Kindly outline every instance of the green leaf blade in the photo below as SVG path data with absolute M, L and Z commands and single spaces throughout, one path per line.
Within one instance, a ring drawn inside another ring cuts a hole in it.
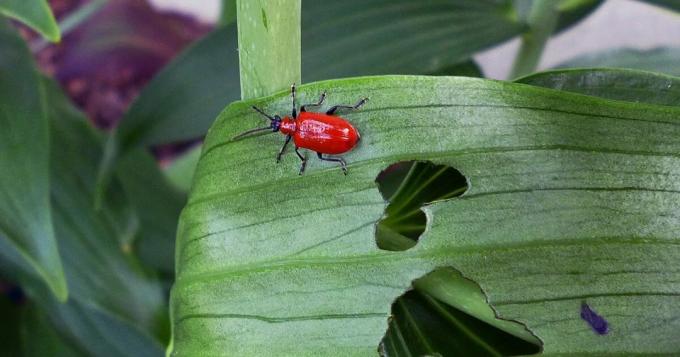
M 490 325 L 498 328 L 509 334 L 513 335 L 533 344 L 540 345 L 535 336 L 530 333 L 525 327 L 517 323 L 497 318 L 493 310 L 486 301 L 487 299 L 479 287 L 473 282 L 463 277 L 457 272 L 451 269 L 439 269 L 414 282 L 414 288 L 462 312 L 472 316 Z M 483 339 L 485 336 L 479 336 Z
M 191 184 L 196 167 L 198 161 L 202 150 L 202 146 L 198 145 L 180 156 L 173 161 L 164 169 L 164 173 L 168 180 L 174 187 L 182 192 L 188 192 L 191 186 Z
M 476 52 L 509 39 L 521 33 L 526 27 L 514 19 L 510 1 L 478 1 L 473 3 L 465 1 L 431 0 L 426 1 L 390 0 L 369 0 L 371 1 L 315 2 L 305 3 L 303 10 L 303 78 L 305 82 L 352 76 L 383 74 L 426 74 L 436 72 L 444 67 L 466 61 Z M 350 35 L 341 36 L 350 29 Z M 331 16 L 327 21 L 320 20 Z
M 56 331 L 59 339 L 88 355 L 125 356 L 135 355 L 162 356 L 169 330 L 165 298 L 161 281 L 142 267 L 130 242 L 139 237 L 138 232 L 129 229 L 135 218 L 128 195 L 137 191 L 125 191 L 118 175 L 106 193 L 100 209 L 96 211 L 92 204 L 96 181 L 97 166 L 103 147 L 103 138 L 79 111 L 74 108 L 55 82 L 44 79 L 44 84 L 50 127 L 51 163 L 50 167 L 52 214 L 56 235 L 64 262 L 64 272 L 69 283 L 69 300 L 61 303 L 49 293 L 36 274 L 19 255 L 13 253 L 4 240 L 0 240 L 0 270 L 4 278 L 20 284 L 30 301 L 50 318 L 47 328 Z M 140 161 L 137 174 L 150 171 L 142 166 L 148 161 Z M 137 176 L 131 175 L 128 179 L 134 181 Z
M 141 270 L 139 263 L 128 245 L 138 232 L 127 229 L 135 217 L 131 215 L 131 199 L 125 195 L 138 192 L 125 190 L 130 184 L 131 179 L 120 180 L 117 176 L 105 196 L 102 207 L 97 211 L 92 204 L 96 188 L 97 166 L 103 147 L 102 137 L 82 113 L 73 107 L 54 81 L 46 81 L 53 150 L 51 171 L 53 184 L 52 197 L 55 227 L 66 264 L 65 270 L 72 286 L 74 304 L 56 309 L 64 316 L 83 316 L 71 327 L 87 330 L 81 322 L 100 327 L 91 331 L 94 336 L 106 326 L 118 326 L 121 335 L 129 335 L 140 350 L 160 350 L 160 344 L 152 335 L 163 336 L 162 326 L 164 305 L 160 283 L 157 278 Z M 86 342 L 89 348 L 107 348 L 94 346 L 97 338 L 80 340 Z M 116 345 L 116 339 L 107 336 L 107 344 Z M 132 345 L 120 348 L 133 350 Z M 141 173 L 147 170 L 137 168 Z M 59 320 L 69 320 L 65 317 Z
M 43 89 L 29 51 L 21 38 L 3 22 L 0 25 L 0 104 L 0 150 L 0 167 L 3 173 L 0 177 L 0 235 L 0 239 L 7 239 L 17 251 L 34 268 L 57 297 L 63 301 L 67 298 L 68 290 L 55 238 L 49 199 L 50 182 L 48 174 L 49 154 L 48 126 Z
M 161 71 L 142 91 L 118 126 L 116 134 L 120 141 L 121 151 L 126 152 L 135 147 L 197 138 L 204 135 L 216 115 L 230 102 L 240 98 L 236 25 L 226 25 L 215 30 L 183 52 Z M 197 73 L 209 73 L 209 75 L 197 75 Z
M 16 19 L 24 23 L 34 29 L 51 42 L 59 42 L 61 38 L 61 33 L 58 25 L 46 0 L 2 0 L 0 3 L 0 14 Z
M 386 330 L 391 303 L 408 289 L 412 281 L 442 266 L 451 266 L 480 285 L 499 317 L 521 322 L 543 342 L 545 354 L 622 353 L 677 353 L 677 321 L 663 318 L 680 313 L 674 301 L 680 293 L 680 282 L 671 270 L 680 253 L 677 247 L 678 176 L 680 172 L 680 108 L 608 100 L 512 83 L 450 77 L 385 76 L 320 82 L 300 87 L 300 101 L 310 101 L 327 88 L 329 104 L 350 102 L 366 94 L 372 100 L 364 109 L 344 115 L 362 132 L 362 142 L 345 156 L 350 173 L 344 177 L 337 167 L 311 159 L 305 176 L 297 176 L 298 159 L 289 153 L 278 166 L 273 159 L 283 138 L 268 134 L 234 142 L 230 138 L 261 120 L 249 106 L 255 104 L 272 113 L 287 113 L 290 103 L 286 92 L 257 100 L 233 103 L 222 113 L 206 139 L 189 200 L 180 219 L 177 252 L 177 280 L 172 292 L 173 353 L 310 354 L 335 353 L 357 355 L 374 354 Z M 375 223 L 383 216 L 386 205 L 374 181 L 379 172 L 396 161 L 426 160 L 455 167 L 469 179 L 470 189 L 462 197 L 426 206 L 428 228 L 415 247 L 402 252 L 380 251 L 375 245 Z M 598 337 L 578 314 L 584 300 L 611 322 L 612 332 Z
M 680 75 L 680 65 L 677 60 L 680 56 L 680 49 L 672 47 L 660 47 L 652 49 L 643 50 L 628 48 L 620 48 L 612 50 L 602 51 L 589 54 L 569 60 L 556 66 L 558 68 L 584 68 L 607 67 L 635 69 L 649 71 L 658 72 L 676 76 Z
M 36 306 L 25 306 L 20 327 L 22 347 L 22 355 L 29 357 L 51 356 L 60 357 L 65 357 L 86 356 L 86 354 L 79 350 L 61 336 L 53 329 L 51 324 L 47 315 Z
M 561 0 L 557 9 L 559 14 L 555 34 L 569 29 L 591 14 L 601 6 L 604 2 L 604 0 Z
M 171 277 L 174 273 L 174 245 L 176 234 L 176 224 L 181 210 L 186 201 L 186 195 L 175 188 L 167 181 L 154 157 L 144 149 L 137 149 L 127 157 L 122 159 L 117 171 L 117 176 L 138 220 L 139 231 L 135 235 L 136 240 L 126 247 L 137 252 L 147 267 L 151 267 Z
M 649 72 L 635 70 L 608 68 L 601 68 L 597 69 L 571 69 L 547 71 L 527 76 L 516 80 L 515 82 L 556 89 L 609 99 L 663 105 L 676 106 L 680 105 L 680 79 L 676 77 Z

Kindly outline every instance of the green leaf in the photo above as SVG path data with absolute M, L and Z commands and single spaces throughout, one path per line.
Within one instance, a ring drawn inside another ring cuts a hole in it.
M 163 356 L 164 342 L 151 336 L 151 331 L 122 317 L 120 311 L 109 311 L 95 304 L 83 301 L 74 301 L 64 305 L 47 306 L 56 329 L 63 333 L 65 340 L 74 341 L 74 347 L 85 352 L 88 356 L 129 356 L 133 355 L 154 356 Z M 149 315 L 151 311 L 138 310 L 138 306 L 129 306 L 121 305 L 120 308 L 128 308 L 133 312 Z M 107 293 L 111 295 L 119 294 L 119 292 L 107 289 Z M 158 315 L 161 311 L 152 306 L 148 306 L 154 309 L 153 313 Z M 158 300 L 155 292 L 148 300 Z M 132 305 L 137 305 L 140 301 L 136 299 Z M 135 288 L 135 284 L 131 282 L 130 287 Z M 125 291 L 125 295 L 129 296 L 129 292 Z
M 680 75 L 680 48 L 657 48 L 649 50 L 643 50 L 624 48 L 610 50 L 589 54 L 584 56 L 572 59 L 557 66 L 559 68 L 578 68 L 609 67 L 626 68 L 653 71 L 665 73 L 671 75 Z
M 505 355 L 528 354 L 539 352 L 541 343 L 520 324 L 496 318 L 494 310 L 487 304 L 487 299 L 477 284 L 463 277 L 453 269 L 439 269 L 413 282 L 414 287 L 419 293 L 409 292 L 397 299 L 392 306 L 392 314 L 388 331 L 381 343 L 381 348 L 386 349 L 388 355 L 421 355 L 425 353 L 467 354 L 472 355 L 480 353 Z M 378 175 L 377 182 L 382 196 L 390 201 L 385 211 L 386 215 L 376 226 L 376 243 L 380 249 L 400 251 L 413 247 L 426 228 L 427 218 L 421 207 L 426 204 L 459 196 L 468 189 L 466 178 L 458 171 L 448 166 L 434 164 L 430 162 L 402 162 L 390 166 Z M 392 188 L 391 183 L 396 180 L 401 181 L 398 188 Z M 416 339 L 405 338 L 407 334 Z M 401 170 L 407 166 L 407 173 Z
M 134 248 L 146 266 L 163 272 L 168 276 L 172 276 L 174 272 L 174 249 L 176 233 L 176 227 L 180 212 L 186 201 L 185 195 L 171 185 L 161 171 L 154 157 L 143 149 L 138 149 L 130 155 L 122 159 L 117 171 L 117 175 L 127 196 L 139 220 L 138 225 L 137 239 L 134 243 Z
M 301 79 L 301 0 L 272 0 L 264 2 L 255 2 L 248 0 L 236 0 L 237 14 L 241 99 L 248 99 L 268 95 L 280 90 L 290 87 L 291 83 L 299 83 Z
M 535 346 L 540 346 L 540 342 L 522 325 L 512 321 L 498 319 L 495 313 L 487 302 L 487 298 L 476 283 L 463 277 L 459 272 L 449 268 L 444 268 L 436 270 L 422 278 L 414 281 L 413 286 L 418 291 L 447 304 L 453 308 L 482 321 L 487 325 L 496 327 L 514 336 L 531 343 Z M 486 335 L 504 335 L 487 328 L 485 332 L 470 330 L 477 333 L 482 340 Z
M 98 11 L 106 4 L 108 0 L 93 0 L 80 6 L 63 17 L 63 18 L 59 23 L 59 28 L 62 36 L 66 36 Z M 38 53 L 48 46 L 48 42 L 43 40 L 44 41 L 37 41 L 31 44 L 31 49 L 34 53 Z
M 344 115 L 362 133 L 362 142 L 346 156 L 350 173 L 345 177 L 336 166 L 311 158 L 305 175 L 297 176 L 299 160 L 289 152 L 278 166 L 273 159 L 283 139 L 275 134 L 231 142 L 233 135 L 255 126 L 263 120 L 249 107 L 256 104 L 272 114 L 289 112 L 289 93 L 229 105 L 219 117 L 205 141 L 189 200 L 180 219 L 177 252 L 177 278 L 172 295 L 173 340 L 170 351 L 177 354 L 222 354 L 235 351 L 243 355 L 374 355 L 387 326 L 391 303 L 411 286 L 412 281 L 442 266 L 451 266 L 479 285 L 499 317 L 524 323 L 543 343 L 544 354 L 672 354 L 680 352 L 677 339 L 680 283 L 673 269 L 680 255 L 677 242 L 680 162 L 680 108 L 614 101 L 520 84 L 468 78 L 401 76 L 383 76 L 321 82 L 299 87 L 300 102 L 312 101 L 327 88 L 329 104 L 351 103 L 363 95 L 372 98 L 364 109 Z M 427 205 L 428 228 L 414 248 L 399 252 L 379 250 L 375 244 L 375 225 L 387 208 L 375 184 L 377 174 L 393 163 L 408 160 L 427 160 L 457 168 L 469 179 L 469 190 L 461 197 Z M 584 300 L 610 323 L 611 332 L 597 336 L 579 314 Z
M 34 29 L 51 42 L 59 42 L 61 38 L 60 30 L 46 0 L 0 0 L 0 14 L 16 19 L 24 23 Z
M 154 78 L 143 90 L 119 124 L 116 134 L 120 142 L 121 151 L 125 152 L 135 147 L 192 139 L 204 135 L 210 124 L 223 108 L 230 102 L 240 98 L 236 24 L 218 28 L 180 54 L 158 74 Z
M 495 313 L 487 303 L 487 299 L 477 284 L 463 277 L 453 269 L 439 269 L 412 283 L 418 293 L 407 293 L 396 300 L 393 305 L 389 329 L 381 343 L 381 348 L 386 350 L 387 355 L 422 355 L 424 346 L 437 351 L 452 354 L 462 348 L 470 355 L 478 353 L 475 348 L 501 354 L 528 354 L 539 351 L 541 343 L 520 324 L 496 318 Z M 400 162 L 389 167 L 380 173 L 376 180 L 382 196 L 390 202 L 385 211 L 386 215 L 376 226 L 376 243 L 380 249 L 400 251 L 413 247 L 426 228 L 427 219 L 420 207 L 433 202 L 459 196 L 467 190 L 466 178 L 453 168 L 428 162 Z M 418 336 L 415 341 L 406 338 L 407 344 L 403 341 L 406 334 Z M 417 332 L 420 330 L 438 331 L 433 334 Z
M 120 199 L 126 196 L 127 183 L 115 180 L 106 194 L 104 203 L 99 211 L 92 206 L 98 163 L 102 149 L 101 137 L 82 114 L 73 108 L 54 82 L 46 82 L 52 129 L 52 198 L 54 210 L 55 227 L 64 258 L 66 274 L 72 291 L 72 304 L 52 306 L 53 319 L 61 322 L 72 338 L 77 338 L 83 349 L 92 354 L 105 355 L 158 355 L 162 353 L 162 340 L 166 333 L 165 301 L 159 280 L 142 271 L 136 257 L 126 246 L 127 222 L 121 223 L 121 217 L 127 218 L 126 212 L 130 210 L 129 202 L 142 197 Z
M 394 303 L 386 338 L 381 342 L 380 349 L 381 355 L 392 357 L 398 356 L 510 356 L 534 354 L 540 352 L 540 346 L 525 343 L 502 331 L 497 330 L 490 325 L 447 305 L 427 294 L 416 290 L 408 292 Z
M 21 342 L 23 349 L 22 356 L 29 357 L 41 357 L 45 356 L 62 357 L 86 356 L 86 354 L 79 350 L 69 341 L 58 333 L 46 314 L 36 306 L 25 306 L 22 315 L 20 330 L 21 336 Z
M 442 71 L 470 58 L 477 51 L 502 42 L 520 33 L 525 27 L 516 21 L 509 1 L 491 1 L 435 0 L 421 1 L 399 0 L 352 0 L 339 2 L 306 1 L 302 9 L 303 82 L 357 75 L 399 73 L 428 74 Z M 196 138 L 204 135 L 215 118 L 227 104 L 240 98 L 236 25 L 228 25 L 217 29 L 176 58 L 146 86 L 119 125 L 117 133 L 121 151 L 125 152 L 132 147 L 165 143 Z M 332 15 L 332 21 L 318 21 Z M 402 40 L 395 42 L 390 40 L 398 35 Z
M 502 42 L 521 33 L 526 27 L 517 21 L 511 1 L 495 1 L 433 0 L 421 1 L 399 0 L 353 0 L 349 1 L 329 2 L 310 1 L 303 5 L 303 82 L 333 78 L 373 74 L 429 74 L 448 66 L 468 60 L 476 52 Z
M 427 218 L 421 207 L 432 202 L 459 196 L 467 190 L 466 178 L 453 168 L 442 165 L 435 165 L 430 162 L 416 162 L 411 164 L 409 169 L 401 181 L 398 188 L 391 193 L 384 190 L 380 179 L 378 179 L 379 185 L 384 198 L 391 201 L 385 211 L 385 217 L 377 224 L 376 241 L 378 247 L 388 250 L 405 250 L 415 245 L 420 235 L 425 231 Z M 391 172 L 387 175 L 383 172 L 383 176 L 392 176 L 396 172 Z M 398 238 L 395 234 L 403 236 Z M 383 233 L 389 235 L 383 237 Z
M 49 144 L 47 119 L 45 113 L 45 100 L 42 85 L 28 49 L 23 41 L 4 21 L 0 19 L 0 129 L 0 193 L 0 240 L 7 240 L 38 274 L 60 300 L 66 300 L 68 293 L 62 265 L 54 235 L 49 198 L 50 182 L 48 174 Z
M 51 145 L 51 196 L 55 230 L 64 261 L 64 268 L 70 291 L 67 303 L 60 303 L 48 294 L 25 263 L 0 243 L 0 267 L 14 280 L 20 282 L 27 294 L 48 316 L 60 336 L 88 355 L 107 356 L 161 356 L 168 332 L 167 308 L 161 282 L 143 270 L 137 258 L 126 244 L 129 240 L 130 201 L 117 178 L 106 193 L 100 210 L 95 210 L 92 204 L 98 163 L 102 150 L 102 138 L 81 113 L 74 108 L 53 81 L 45 81 L 46 104 L 49 110 Z
M 169 182 L 176 188 L 183 192 L 188 192 L 191 186 L 191 183 L 193 179 L 194 172 L 202 150 L 202 146 L 198 145 L 177 158 L 165 168 L 164 172 Z
M 591 14 L 605 2 L 602 0 L 561 0 L 557 6 L 558 16 L 555 33 L 559 33 L 568 29 L 582 20 Z
M 588 16 L 605 2 L 602 0 L 557 0 L 557 11 L 558 15 L 556 28 L 554 33 L 556 34 L 566 30 Z M 523 22 L 527 22 L 532 4 L 533 4 L 533 0 L 515 0 L 513 1 L 519 20 Z
M 654 73 L 634 70 L 601 68 L 603 69 L 573 69 L 546 71 L 520 78 L 516 82 L 573 92 L 610 99 L 674 106 L 680 105 L 680 78 Z

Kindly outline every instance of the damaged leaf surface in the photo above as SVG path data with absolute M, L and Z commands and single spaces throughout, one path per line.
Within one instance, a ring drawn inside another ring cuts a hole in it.
M 366 95 L 372 99 L 362 110 L 342 115 L 356 126 L 363 136 L 357 147 L 345 157 L 350 173 L 345 177 L 335 165 L 318 161 L 311 152 L 305 176 L 297 176 L 299 161 L 290 151 L 277 166 L 274 159 L 284 137 L 270 134 L 232 142 L 233 135 L 264 124 L 262 118 L 249 107 L 254 104 L 271 113 L 287 114 L 290 107 L 288 93 L 228 106 L 210 130 L 199 162 L 189 202 L 181 216 L 177 249 L 177 278 L 172 295 L 173 342 L 170 349 L 177 354 L 224 353 L 271 355 L 374 355 L 387 327 L 391 302 L 410 288 L 411 281 L 443 266 L 451 266 L 480 285 L 499 317 L 521 322 L 542 341 L 544 354 L 651 353 L 678 353 L 680 346 L 675 332 L 680 328 L 678 297 L 680 280 L 677 276 L 680 172 L 680 108 L 615 101 L 513 83 L 454 77 L 382 76 L 320 82 L 299 87 L 300 103 L 314 102 L 321 90 L 328 89 L 327 105 L 351 103 Z M 428 227 L 414 248 L 397 252 L 379 250 L 375 243 L 375 223 L 382 217 L 386 204 L 375 184 L 376 175 L 395 161 L 426 160 L 454 167 L 469 179 L 469 190 L 461 197 L 427 205 Z M 609 322 L 610 332 L 598 336 L 579 314 L 584 301 Z

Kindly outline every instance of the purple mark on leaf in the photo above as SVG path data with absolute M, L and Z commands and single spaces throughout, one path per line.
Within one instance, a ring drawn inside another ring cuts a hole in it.
M 608 327 L 608 323 L 603 317 L 599 315 L 593 310 L 590 307 L 586 302 L 582 302 L 580 315 L 582 319 L 588 323 L 595 333 L 600 335 L 604 335 L 609 332 Z

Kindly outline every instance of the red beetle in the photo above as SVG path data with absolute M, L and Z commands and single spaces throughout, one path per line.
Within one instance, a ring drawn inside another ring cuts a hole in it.
M 301 105 L 299 115 L 296 109 L 295 96 L 296 92 L 295 84 L 291 85 L 292 106 L 292 115 L 281 118 L 278 114 L 273 117 L 265 113 L 260 109 L 254 106 L 252 108 L 269 119 L 271 123 L 269 127 L 259 128 L 247 131 L 233 138 L 234 140 L 255 132 L 270 130 L 274 132 L 279 131 L 287 137 L 276 158 L 276 162 L 278 163 L 292 137 L 295 144 L 295 152 L 302 162 L 299 172 L 300 176 L 304 172 L 306 165 L 306 159 L 298 150 L 302 148 L 315 151 L 319 159 L 326 161 L 339 162 L 344 174 L 347 174 L 346 162 L 340 157 L 323 156 L 323 154 L 330 155 L 337 155 L 350 151 L 360 139 L 357 129 L 344 119 L 333 115 L 340 109 L 359 109 L 369 98 L 360 99 L 354 106 L 344 105 L 337 105 L 330 108 L 325 113 L 308 112 L 306 107 L 322 105 L 326 97 L 326 92 L 322 93 L 317 103 Z

